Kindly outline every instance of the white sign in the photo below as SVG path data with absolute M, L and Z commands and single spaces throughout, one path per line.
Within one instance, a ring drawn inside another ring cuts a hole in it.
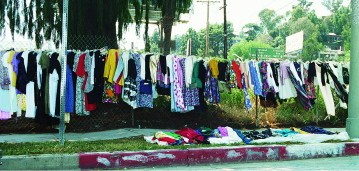
M 286 45 L 285 52 L 288 53 L 296 51 L 303 49 L 303 45 L 304 33 L 305 32 L 302 31 L 298 32 L 287 37 L 286 38 Z

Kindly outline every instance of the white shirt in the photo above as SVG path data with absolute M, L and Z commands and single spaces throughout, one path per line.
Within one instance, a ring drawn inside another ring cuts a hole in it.
M 50 114 L 51 116 L 55 116 L 56 103 L 57 89 L 58 84 L 59 76 L 56 70 L 54 70 L 52 74 L 51 72 L 49 75 L 49 106 Z

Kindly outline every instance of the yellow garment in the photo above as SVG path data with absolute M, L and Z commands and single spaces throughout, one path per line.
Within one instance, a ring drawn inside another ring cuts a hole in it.
M 66 123 L 70 123 L 70 113 L 65 113 L 64 118 L 64 122 Z
M 211 73 L 214 78 L 218 78 L 219 73 L 218 66 L 218 61 L 217 61 L 213 59 L 212 58 L 209 62 L 209 66 L 211 71 Z
M 17 94 L 17 97 L 18 105 L 21 109 L 22 111 L 26 111 L 26 95 L 24 94 Z
M 11 73 L 11 78 L 12 76 L 11 81 L 11 86 L 15 87 L 16 85 L 17 77 L 16 73 L 15 73 L 13 68 L 12 61 L 14 57 L 15 51 L 11 51 L 10 53 L 7 61 L 12 72 Z
M 292 130 L 299 133 L 300 134 L 311 134 L 307 132 L 306 132 L 294 127 L 291 127 Z
M 114 49 L 110 49 L 105 63 L 104 74 L 104 78 L 108 78 L 108 82 L 113 83 L 113 79 L 116 69 L 117 62 L 116 59 L 116 53 L 119 54 L 119 50 Z
M 123 74 L 118 82 L 118 85 L 123 86 L 124 86 L 124 77 Z

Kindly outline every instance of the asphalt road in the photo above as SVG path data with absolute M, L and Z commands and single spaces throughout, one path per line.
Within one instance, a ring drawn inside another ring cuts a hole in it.
M 240 163 L 218 164 L 212 164 L 192 166 L 189 167 L 187 166 L 159 167 L 138 169 L 141 170 L 198 170 L 196 171 L 205 170 L 220 170 L 224 171 L 245 170 L 252 171 L 256 170 L 265 171 L 294 171 L 301 170 L 299 171 L 308 170 L 336 170 L 340 171 L 351 170 L 359 170 L 359 156 L 354 156 L 350 157 L 327 158 L 315 159 L 302 160 L 284 161 L 270 162 L 248 163 Z

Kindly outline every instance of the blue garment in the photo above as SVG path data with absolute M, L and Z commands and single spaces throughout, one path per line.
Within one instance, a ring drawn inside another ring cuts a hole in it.
M 65 106 L 65 112 L 68 113 L 75 113 L 74 98 L 74 91 L 72 75 L 72 71 L 69 66 L 68 64 L 66 67 L 66 85 Z
M 116 68 L 115 73 L 113 79 L 114 82 L 117 82 L 117 80 L 120 76 L 124 68 L 124 64 L 122 55 L 124 55 L 124 53 L 121 53 L 120 57 L 118 59 Z
M 249 144 L 251 141 L 252 140 L 248 138 L 244 135 L 243 135 L 241 131 L 236 129 L 233 129 L 237 134 L 243 141 L 245 144 Z
M 272 132 L 279 134 L 284 137 L 286 137 L 297 134 L 299 133 L 289 129 L 284 129 L 282 130 L 276 130 Z
M 245 78 L 242 74 L 242 89 L 244 93 L 244 97 L 245 99 L 244 101 L 246 110 L 249 111 L 252 107 L 252 106 L 249 94 L 248 94 L 245 82 Z
M 151 81 L 147 81 L 144 80 L 140 81 L 140 93 L 145 94 L 152 94 L 152 85 Z
M 254 86 L 254 94 L 257 95 L 262 95 L 262 87 L 259 81 L 258 73 L 255 66 L 254 65 L 253 61 L 250 61 L 249 64 L 250 73 L 251 77 L 251 82 Z
M 326 130 L 320 127 L 314 126 L 306 126 L 302 128 L 301 129 L 301 130 L 309 133 L 316 134 L 325 134 L 330 135 L 334 134 L 333 132 L 329 131 Z

